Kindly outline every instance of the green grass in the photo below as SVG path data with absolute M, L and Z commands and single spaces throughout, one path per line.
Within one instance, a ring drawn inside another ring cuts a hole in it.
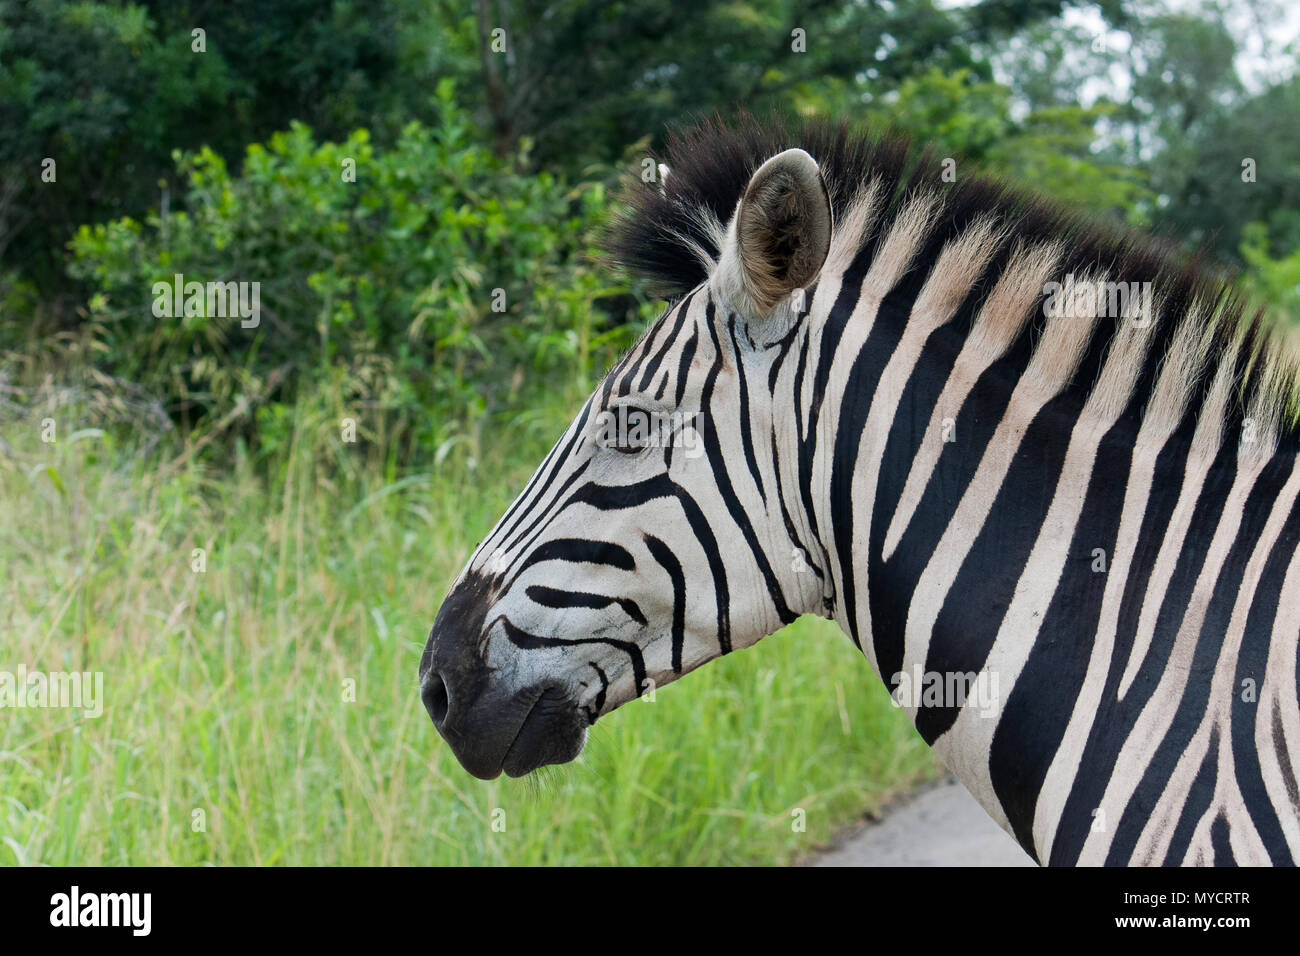
M 480 782 L 462 771 L 431 726 L 416 693 L 417 662 L 443 590 L 545 450 L 527 437 L 507 453 L 483 453 L 474 473 L 447 461 L 440 472 L 383 480 L 380 467 L 354 469 L 360 477 L 345 480 L 332 456 L 308 451 L 328 422 L 302 420 L 275 482 L 258 481 L 246 467 L 218 474 L 189 463 L 173 474 L 156 457 L 139 461 L 102 434 L 41 444 L 35 428 L 5 428 L 13 453 L 0 456 L 0 669 L 103 671 L 105 708 L 99 719 L 62 709 L 0 709 L 0 864 L 670 864 L 781 863 L 810 851 L 844 825 L 935 771 L 936 763 L 848 639 L 828 622 L 808 619 L 659 690 L 655 701 L 635 701 L 596 724 L 582 758 L 532 779 Z M 191 570 L 195 547 L 206 551 L 206 571 Z

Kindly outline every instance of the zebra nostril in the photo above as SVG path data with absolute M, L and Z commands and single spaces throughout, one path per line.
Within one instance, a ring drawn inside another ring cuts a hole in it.
M 445 683 L 436 672 L 431 671 L 425 678 L 421 690 L 421 698 L 436 727 L 441 730 L 448 711 L 449 699 Z

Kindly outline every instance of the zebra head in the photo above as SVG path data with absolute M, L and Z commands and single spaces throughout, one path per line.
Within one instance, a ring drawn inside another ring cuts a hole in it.
M 831 199 L 816 162 L 803 150 L 791 149 L 773 156 L 753 172 L 733 208 L 699 220 L 703 241 L 682 237 L 707 277 L 675 302 L 604 379 L 508 511 L 477 549 L 441 605 L 419 666 L 422 699 L 436 726 L 468 772 L 485 779 L 523 775 L 543 765 L 570 761 L 582 751 L 588 726 L 613 709 L 731 650 L 751 645 L 804 612 L 823 610 L 824 585 L 800 506 L 798 432 L 789 387 L 791 346 L 807 312 L 804 293 L 826 262 L 832 231 Z M 787 401 L 775 402 L 778 377 L 786 382 Z

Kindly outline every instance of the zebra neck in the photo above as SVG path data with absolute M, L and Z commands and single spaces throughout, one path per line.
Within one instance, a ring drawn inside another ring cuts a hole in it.
M 1300 714 L 1295 713 L 1297 634 L 1300 630 L 1300 475 L 1293 454 L 1255 454 L 1229 439 L 1197 444 L 1191 425 L 1161 432 L 1144 426 L 1137 401 L 1099 417 L 1076 391 L 1046 388 L 1026 378 L 1027 357 L 1013 349 L 990 361 L 957 322 L 918 329 L 909 319 L 916 293 L 872 297 L 840 288 L 823 326 L 811 335 L 809 376 L 825 400 L 810 427 L 808 476 L 824 476 L 824 486 L 812 489 L 814 524 L 827 553 L 837 619 L 907 711 L 922 735 L 996 819 L 1042 862 L 1183 859 L 1197 830 L 1155 832 L 1156 823 L 1133 808 L 1162 799 L 1172 778 L 1204 806 L 1251 803 L 1277 829 L 1264 782 L 1245 796 L 1235 782 L 1196 772 L 1220 759 L 1231 739 L 1235 756 L 1285 794 L 1285 760 L 1266 770 L 1250 745 L 1259 707 L 1235 715 L 1233 691 L 1244 679 L 1267 687 L 1280 720 L 1300 733 Z M 1248 630 L 1246 620 L 1262 606 L 1265 624 Z M 1267 608 L 1289 607 L 1274 629 Z

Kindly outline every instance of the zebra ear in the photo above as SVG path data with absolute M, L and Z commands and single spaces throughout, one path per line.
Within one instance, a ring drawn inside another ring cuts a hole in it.
M 815 160 L 802 149 L 789 149 L 767 160 L 751 178 L 732 221 L 719 262 L 717 280 L 720 293 L 738 310 L 755 318 L 765 318 L 796 289 L 803 289 L 816 278 L 828 254 L 832 231 L 832 214 L 828 190 Z

